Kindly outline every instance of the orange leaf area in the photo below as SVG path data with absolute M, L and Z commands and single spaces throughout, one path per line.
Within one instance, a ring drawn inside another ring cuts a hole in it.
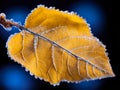
M 42 6 L 38 6 L 40 7 L 35 8 L 28 16 L 25 22 L 25 27 L 37 34 L 41 35 L 46 38 L 52 41 L 53 43 L 49 42 L 49 41 L 34 34 L 26 31 L 24 30 L 10 37 L 7 43 L 8 51 L 10 57 L 16 61 L 21 64 L 32 73 L 37 77 L 41 78 L 48 82 L 52 84 L 57 84 L 61 81 L 79 82 L 80 81 L 86 80 L 97 79 L 106 77 L 110 77 L 114 76 L 113 72 L 109 63 L 109 59 L 106 53 L 106 50 L 104 46 L 100 43 L 98 39 L 97 39 L 91 34 L 90 29 L 88 25 L 84 19 L 77 15 L 73 13 L 69 13 L 60 11 L 53 8 L 49 8 Z

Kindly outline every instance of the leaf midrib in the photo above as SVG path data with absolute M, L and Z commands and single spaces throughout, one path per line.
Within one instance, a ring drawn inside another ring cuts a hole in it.
M 104 69 L 98 66 L 97 66 L 83 58 L 82 58 L 79 56 L 75 54 L 69 50 L 68 50 L 55 42 L 44 36 L 36 33 L 18 24 L 17 26 L 19 29 L 24 30 L 34 35 L 40 37 L 38 38 L 42 38 L 42 39 L 47 41 L 52 44 L 52 45 L 57 46 L 65 51 L 69 54 L 73 56 L 79 60 L 84 60 L 82 61 L 86 62 L 96 68 L 103 72 L 108 74 L 109 76 L 110 73 Z

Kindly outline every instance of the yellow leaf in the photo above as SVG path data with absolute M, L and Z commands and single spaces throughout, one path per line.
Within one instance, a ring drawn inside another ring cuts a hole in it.
M 109 59 L 106 53 L 105 47 L 91 34 L 90 29 L 88 25 L 85 20 L 77 15 L 76 14 L 63 12 L 52 8 L 47 8 L 43 6 L 38 6 L 40 7 L 35 8 L 28 16 L 25 22 L 25 27 L 32 31 L 28 32 L 24 30 L 10 37 L 7 43 L 8 51 L 9 55 L 16 61 L 21 64 L 32 73 L 37 77 L 44 79 L 44 80 L 49 82 L 52 84 L 57 84 L 61 81 L 79 82 L 80 81 L 86 80 L 97 79 L 106 77 L 110 77 L 114 76 L 111 67 L 109 63 Z M 43 37 L 39 37 L 40 34 Z

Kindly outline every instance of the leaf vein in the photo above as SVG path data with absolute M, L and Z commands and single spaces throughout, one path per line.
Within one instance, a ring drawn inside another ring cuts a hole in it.
M 82 58 L 77 55 L 76 55 L 72 52 L 66 49 L 54 41 L 53 41 L 42 35 L 36 33 L 18 24 L 19 25 L 15 25 L 18 27 L 22 30 L 26 30 L 27 32 L 31 32 L 30 33 L 35 35 L 38 36 L 38 37 L 43 39 L 44 40 L 48 41 L 48 42 L 57 46 L 62 49 L 76 58 L 78 58 L 82 60 L 83 60 L 83 61 L 88 63 L 94 67 L 95 67 L 101 71 L 105 73 L 108 73 L 109 75 L 109 72 L 102 68 L 98 66 L 97 66 L 83 58 Z M 90 39 L 91 39 L 91 38 L 90 37 Z

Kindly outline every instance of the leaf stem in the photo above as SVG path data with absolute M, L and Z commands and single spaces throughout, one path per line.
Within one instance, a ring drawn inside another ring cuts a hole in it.
M 7 20 L 5 15 L 6 14 L 2 13 L 0 15 L 0 23 L 3 27 L 8 28 L 9 28 L 13 26 L 15 26 L 19 28 L 20 30 L 24 30 L 33 34 L 51 43 L 52 45 L 57 46 L 70 54 L 79 59 L 83 59 L 78 56 L 74 54 L 70 51 L 61 46 L 55 42 L 51 40 L 46 37 L 36 33 L 30 30 L 15 22 L 10 21 L 12 20 Z
M 3 27 L 7 28 L 11 28 L 10 27 L 14 26 L 18 27 L 21 31 L 24 30 L 31 33 L 32 34 L 33 34 L 51 43 L 51 44 L 60 48 L 69 54 L 73 56 L 79 60 L 82 60 L 96 68 L 97 68 L 105 73 L 108 73 L 109 76 L 109 72 L 105 70 L 100 67 L 97 66 L 83 58 L 82 58 L 70 51 L 66 49 L 60 45 L 53 41 L 42 35 L 36 33 L 32 31 L 17 23 L 10 20 L 7 20 L 5 15 L 6 14 L 2 13 L 0 15 L 0 23 Z

